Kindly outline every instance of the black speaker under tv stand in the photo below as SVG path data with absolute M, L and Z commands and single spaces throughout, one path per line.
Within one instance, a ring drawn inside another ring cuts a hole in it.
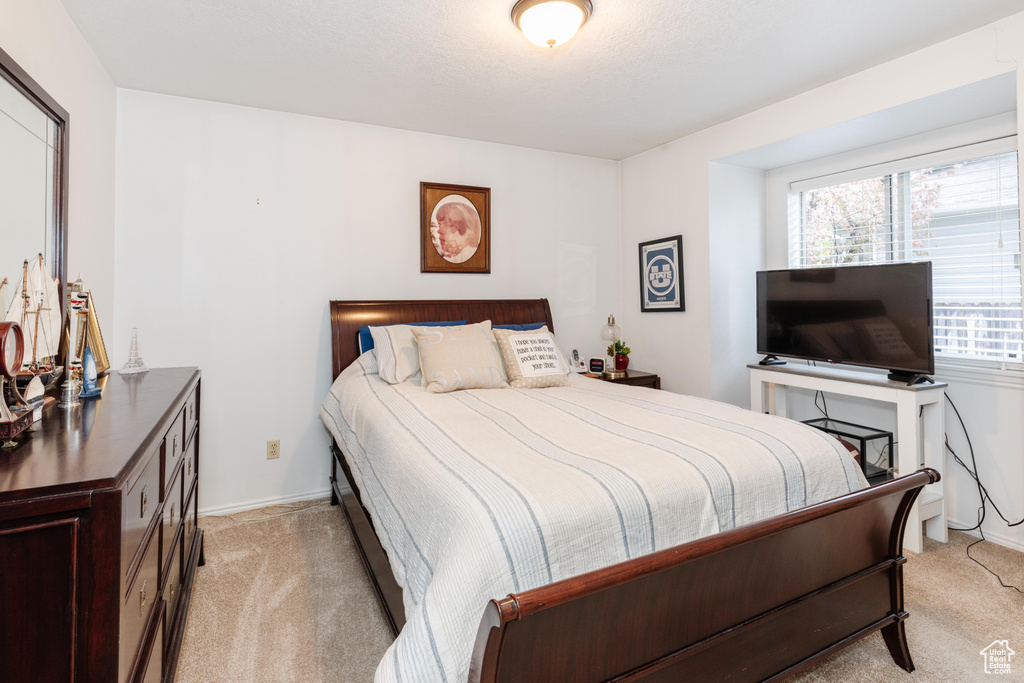
M 892 381 L 905 382 L 907 386 L 911 386 L 924 383 L 934 383 L 934 380 L 926 374 L 893 370 L 889 370 L 888 379 Z
M 758 364 L 763 366 L 778 365 L 785 365 L 786 361 L 781 359 L 774 355 L 767 355 L 759 361 Z

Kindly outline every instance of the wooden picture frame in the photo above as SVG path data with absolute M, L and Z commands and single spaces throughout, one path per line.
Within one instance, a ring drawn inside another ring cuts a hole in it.
M 639 243 L 640 301 L 642 312 L 677 312 L 685 311 L 685 297 L 683 276 L 682 239 L 681 234 L 676 236 Z
M 421 273 L 490 273 L 490 188 L 434 183 L 420 182 L 421 216 Z

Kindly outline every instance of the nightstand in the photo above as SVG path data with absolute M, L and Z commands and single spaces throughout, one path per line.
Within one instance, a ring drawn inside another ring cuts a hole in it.
M 624 384 L 634 386 L 641 386 L 656 389 L 661 389 L 661 382 L 660 378 L 657 374 L 645 372 L 637 370 L 627 369 L 625 377 L 614 379 L 606 379 L 603 375 L 598 377 L 603 380 L 614 383 Z

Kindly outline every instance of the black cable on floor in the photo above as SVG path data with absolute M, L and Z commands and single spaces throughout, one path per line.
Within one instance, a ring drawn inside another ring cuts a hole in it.
M 1005 583 L 999 574 L 998 574 L 985 565 L 970 554 L 970 550 L 973 546 L 986 540 L 983 531 L 979 526 L 978 530 L 981 537 L 980 539 L 968 545 L 966 549 L 966 553 L 969 558 L 988 572 L 994 576 L 1002 587 L 1012 589 L 1024 595 L 1024 590 L 1014 585 Z
M 982 483 L 978 473 L 974 449 L 968 431 L 962 418 L 954 403 L 947 394 L 946 399 L 955 412 L 967 441 L 972 463 L 972 467 L 968 466 L 950 446 L 947 435 L 945 439 L 945 447 L 953 456 L 956 462 L 970 475 L 977 485 L 980 501 L 977 524 L 969 528 L 958 528 L 950 527 L 950 530 L 965 532 L 977 530 L 982 538 L 966 546 L 966 553 L 968 558 L 996 577 L 1002 587 L 1012 589 L 1024 595 L 1024 590 L 1014 585 L 1005 583 L 1001 576 L 971 555 L 970 551 L 972 547 L 986 540 L 983 531 L 982 526 L 987 514 L 987 504 L 991 504 L 993 508 L 1002 520 L 1010 527 L 1024 524 L 1024 519 L 1011 523 L 1002 513 Z

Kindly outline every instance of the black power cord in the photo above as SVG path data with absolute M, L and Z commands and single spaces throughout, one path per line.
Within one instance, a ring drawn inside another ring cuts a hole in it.
M 954 531 L 968 532 L 977 530 L 981 538 L 967 546 L 966 551 L 967 557 L 997 578 L 1002 587 L 1012 589 L 1024 595 L 1024 590 L 1014 585 L 1005 583 L 999 575 L 970 554 L 971 547 L 986 540 L 983 531 L 982 526 L 987 514 L 987 505 L 991 504 L 998 516 L 1010 527 L 1018 526 L 1024 523 L 1024 519 L 1012 523 L 1000 510 L 982 483 L 979 475 L 972 443 L 963 419 L 951 398 L 946 393 L 946 399 L 955 412 L 967 441 L 971 460 L 971 468 L 964 462 L 949 444 L 947 434 L 945 438 L 945 447 L 953 456 L 955 460 L 971 477 L 977 485 L 980 501 L 980 506 L 978 510 L 978 521 L 975 526 L 968 528 L 949 528 Z
M 822 414 L 826 419 L 831 419 L 828 413 L 827 405 L 824 393 L 819 390 L 815 392 L 815 397 L 814 402 L 815 406 Z M 818 399 L 820 395 L 822 406 L 818 406 Z
M 825 418 L 829 420 L 831 419 L 828 413 L 827 404 L 824 393 L 819 390 L 815 391 L 814 403 L 815 407 L 820 411 Z M 815 361 L 808 361 L 808 364 L 816 368 L 817 366 Z M 822 405 L 817 404 L 820 396 Z
M 882 467 L 882 463 L 885 462 L 885 455 L 887 451 L 890 451 L 888 443 L 886 443 L 877 450 L 875 459 L 871 461 L 873 465 L 881 469 Z M 889 452 L 888 462 L 892 465 L 893 461 L 893 453 Z M 894 440 L 893 444 L 894 448 L 899 442 Z

